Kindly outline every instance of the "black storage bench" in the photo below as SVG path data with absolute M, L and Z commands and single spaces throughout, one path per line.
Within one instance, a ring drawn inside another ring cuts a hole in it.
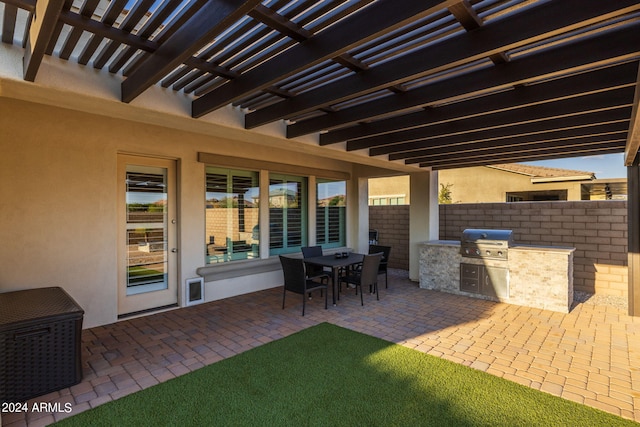
M 20 402 L 79 383 L 82 378 L 81 351 L 81 335 L 84 310 L 60 287 L 49 287 L 14 292 L 0 293 L 0 402 Z

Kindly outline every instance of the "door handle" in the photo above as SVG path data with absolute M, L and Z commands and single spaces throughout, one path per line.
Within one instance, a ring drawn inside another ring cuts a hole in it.
M 172 248 L 171 251 L 173 253 L 177 253 L 178 251 L 178 249 L 176 248 Z

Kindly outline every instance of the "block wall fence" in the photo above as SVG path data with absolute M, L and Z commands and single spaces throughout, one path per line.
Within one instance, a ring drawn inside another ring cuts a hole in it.
M 627 201 L 564 201 L 560 202 L 535 202 L 460 204 L 440 205 L 440 219 L 439 228 L 441 240 L 459 240 L 462 232 L 465 228 L 513 229 L 515 244 L 574 247 L 574 290 L 579 291 L 618 296 L 627 296 L 628 288 L 627 245 Z M 408 242 L 409 206 L 369 206 L 370 228 L 379 230 L 379 243 L 393 247 L 390 267 L 408 269 Z

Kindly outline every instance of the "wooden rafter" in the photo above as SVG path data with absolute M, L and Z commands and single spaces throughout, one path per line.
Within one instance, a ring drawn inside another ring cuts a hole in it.
M 472 151 L 488 152 L 502 150 L 509 147 L 518 146 L 561 143 L 568 140 L 626 134 L 628 122 L 623 119 L 619 121 L 600 123 L 589 123 L 581 127 L 579 122 L 574 122 L 575 126 L 564 129 L 555 129 L 542 132 L 527 132 L 521 135 L 513 134 L 498 136 L 491 138 L 483 139 L 483 133 L 475 134 L 475 138 L 459 143 L 452 143 L 443 145 L 442 141 L 431 141 L 430 145 L 424 144 L 419 149 L 411 149 L 412 146 L 401 147 L 390 152 L 389 147 L 378 147 L 370 150 L 370 155 L 379 155 L 388 154 L 390 160 L 407 160 L 407 163 L 425 162 L 429 159 L 447 157 L 454 155 L 459 152 Z M 422 159 L 417 161 L 414 159 Z
M 292 117 L 309 112 L 323 106 L 341 102 L 351 98 L 366 95 L 393 85 L 482 59 L 494 54 L 543 40 L 584 25 L 624 6 L 640 8 L 635 0 L 624 0 L 624 5 L 617 2 L 604 2 L 597 0 L 581 2 L 579 10 L 568 2 L 554 2 L 533 7 L 525 14 L 519 14 L 508 20 L 499 20 L 479 28 L 471 33 L 463 33 L 432 45 L 428 45 L 417 51 L 412 55 L 405 55 L 356 75 L 337 80 L 329 85 L 321 87 L 246 115 L 245 127 L 251 128 L 280 119 Z
M 484 115 L 412 129 L 404 130 L 388 134 L 359 139 L 347 142 L 347 150 L 354 150 L 432 138 L 444 135 L 462 134 L 468 132 L 512 126 L 522 123 L 529 123 L 543 121 L 555 118 L 562 118 L 599 110 L 601 111 L 626 105 L 631 106 L 634 88 L 629 86 L 589 95 L 565 99 L 550 103 L 538 104 L 517 109 L 503 111 L 488 115 Z
M 482 142 L 492 145 L 492 141 L 496 141 L 494 148 L 499 148 L 501 139 L 505 144 L 516 141 L 536 140 L 536 134 L 543 138 L 547 138 L 555 132 L 576 130 L 580 128 L 589 128 L 595 132 L 594 128 L 599 125 L 615 124 L 622 122 L 628 124 L 628 116 L 630 112 L 630 106 L 604 111 L 596 111 L 569 117 L 536 122 L 519 124 L 512 126 L 483 130 L 478 130 L 464 134 L 450 135 L 444 135 L 440 137 L 397 144 L 392 152 L 394 153 L 414 151 L 413 156 L 429 155 L 434 148 L 447 147 L 462 149 L 466 146 Z M 380 149 L 375 154 L 382 154 Z M 602 128 L 597 130 L 602 133 Z
M 234 1 L 229 0 L 224 2 L 218 1 L 207 2 L 185 25 L 179 29 L 164 43 L 132 74 L 122 83 L 122 102 L 130 102 L 149 87 L 157 82 L 166 74 L 189 58 L 209 42 L 213 37 L 226 29 L 258 4 L 260 0 Z
M 450 168 L 500 161 L 533 160 L 555 156 L 622 151 L 620 141 L 626 139 L 625 164 L 638 164 L 640 145 L 640 73 L 640 3 L 636 0 L 582 0 L 579 7 L 568 1 L 485 2 L 480 0 L 364 0 L 321 2 L 302 0 L 196 0 L 186 3 L 181 0 L 149 0 L 114 0 L 104 4 L 97 0 L 2 0 L 2 42 L 26 45 L 25 78 L 34 79 L 45 54 L 93 66 L 123 76 L 121 99 L 128 102 L 157 82 L 167 89 L 191 96 L 193 118 L 229 104 L 243 109 L 246 129 L 287 118 L 286 137 L 318 134 L 320 146 L 341 143 L 337 150 L 366 151 L 370 155 L 417 167 Z
M 295 137 L 326 129 L 331 129 L 380 117 L 394 113 L 407 112 L 428 104 L 449 100 L 487 91 L 502 89 L 533 80 L 553 77 L 608 61 L 613 62 L 637 56 L 640 39 L 640 22 L 600 34 L 598 36 L 554 48 L 535 55 L 528 56 L 489 68 L 479 70 L 456 78 L 439 81 L 413 90 L 401 96 L 390 96 L 336 112 L 295 123 L 287 127 L 287 137 Z
M 638 152 L 640 148 L 640 68 L 639 66 L 636 82 L 635 92 L 629 130 L 625 150 L 625 155 L 624 162 L 626 166 L 638 165 Z M 637 309 L 640 310 L 640 305 Z
M 450 104 L 435 108 L 429 108 L 413 113 L 378 121 L 372 123 L 353 126 L 320 135 L 320 144 L 326 144 L 386 134 L 400 130 L 406 130 L 446 121 L 459 120 L 468 117 L 488 115 L 492 113 L 537 104 L 546 104 L 554 101 L 633 84 L 638 66 L 636 61 L 619 65 L 532 85 L 522 85 L 511 90 L 469 100 Z
M 54 30 L 56 26 L 65 1 L 63 0 L 39 0 L 36 5 L 35 14 L 38 18 L 32 22 L 27 41 L 23 63 L 23 76 L 26 81 L 34 81 L 44 56 L 47 48 L 51 42 Z
M 442 9 L 448 7 L 453 1 L 426 0 L 419 2 L 408 0 L 382 0 L 368 7 L 367 13 L 351 15 L 332 27 L 332 31 L 325 31 L 292 48 L 280 55 L 221 87 L 193 101 L 192 115 L 196 118 L 241 98 L 254 91 L 263 89 L 306 68 L 342 54 L 354 46 L 374 39 L 382 34 L 390 32 L 408 22 Z

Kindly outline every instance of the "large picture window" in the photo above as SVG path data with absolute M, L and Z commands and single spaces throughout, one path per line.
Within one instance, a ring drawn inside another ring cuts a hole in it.
M 259 214 L 259 172 L 206 167 L 206 259 L 208 264 L 255 258 L 259 258 L 259 234 L 258 230 Z
M 346 243 L 346 181 L 331 181 L 318 179 L 317 184 L 316 227 L 316 243 L 326 248 L 344 246 Z
M 269 214 L 270 256 L 284 253 L 299 252 L 307 243 L 307 178 L 301 177 L 271 174 L 269 181 Z

